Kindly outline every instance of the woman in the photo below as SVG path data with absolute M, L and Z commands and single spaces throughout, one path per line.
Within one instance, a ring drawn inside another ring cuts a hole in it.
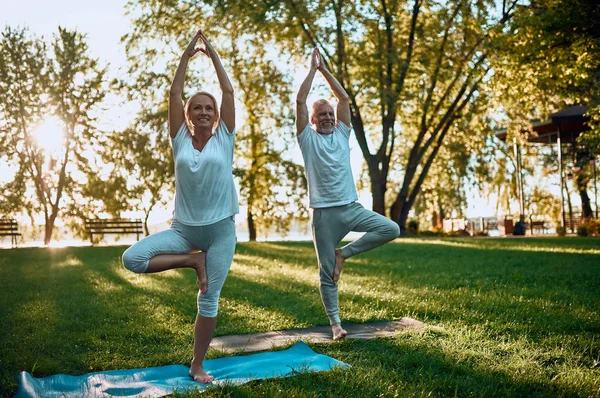
M 232 262 L 236 243 L 234 217 L 239 211 L 237 198 L 232 175 L 233 152 L 235 137 L 235 114 L 233 88 L 216 52 L 200 30 L 190 42 L 181 59 L 171 86 L 169 100 L 169 127 L 175 162 L 176 192 L 174 218 L 170 229 L 148 236 L 131 247 L 122 255 L 125 268 L 137 273 L 151 273 L 180 268 L 193 268 L 197 274 L 199 290 L 198 297 L 198 310 L 194 330 L 194 350 L 190 373 L 193 379 L 202 383 L 208 383 L 215 379 L 204 371 L 202 364 L 216 325 L 219 295 Z M 182 98 L 185 75 L 189 59 L 200 51 L 212 60 L 222 92 L 220 113 L 213 95 L 205 92 L 199 92 L 190 97 L 184 106 Z M 206 48 L 196 48 L 196 43 L 200 38 Z

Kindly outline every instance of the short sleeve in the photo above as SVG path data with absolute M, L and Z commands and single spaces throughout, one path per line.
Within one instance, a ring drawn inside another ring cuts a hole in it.
M 307 144 L 310 139 L 310 133 L 312 129 L 309 124 L 307 124 L 300 134 L 296 135 L 299 143 L 301 147 Z
M 348 126 L 344 123 L 343 122 L 338 120 L 337 122 L 336 129 L 337 130 L 341 133 L 347 138 L 349 139 L 351 130 L 352 130 L 352 127 Z
M 171 138 L 171 142 L 173 149 L 174 153 L 176 154 L 181 146 L 181 145 L 187 134 L 190 134 L 186 122 L 183 122 L 181 126 L 177 132 L 175 138 Z
M 231 133 L 228 129 L 225 123 L 222 119 L 220 119 L 217 126 L 216 133 L 218 135 L 226 134 L 229 136 L 235 136 L 236 132 L 236 131 L 235 127 L 234 129 Z

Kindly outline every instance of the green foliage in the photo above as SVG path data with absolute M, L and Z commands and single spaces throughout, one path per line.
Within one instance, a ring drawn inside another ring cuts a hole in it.
M 33 214 L 44 214 L 45 228 L 44 242 L 48 244 L 52 238 L 54 223 L 57 217 L 65 211 L 64 203 L 73 199 L 79 183 L 76 171 L 86 171 L 89 166 L 86 150 L 90 148 L 96 133 L 94 126 L 95 120 L 90 113 L 105 96 L 104 80 L 105 70 L 100 68 L 97 61 L 87 55 L 88 48 L 83 35 L 77 32 L 60 28 L 49 46 L 41 39 L 28 35 L 26 29 L 12 29 L 8 25 L 2 35 L 0 71 L 0 114 L 3 120 L 0 135 L 2 146 L 0 157 L 17 170 L 14 179 L 5 187 L 9 193 L 4 195 L 13 212 L 25 211 L 33 218 Z M 60 148 L 56 151 L 41 147 L 34 135 L 34 129 L 51 115 L 60 119 L 63 134 L 60 140 Z
M 600 93 L 600 76 L 598 72 L 600 65 L 600 48 L 596 42 L 600 37 L 600 7 L 597 2 L 590 0 L 541 0 L 520 9 L 514 21 L 515 35 L 511 37 L 509 50 L 522 67 L 526 67 L 538 76 L 542 85 L 539 89 L 550 94 L 556 94 L 575 102 L 585 104 L 591 107 L 599 105 Z

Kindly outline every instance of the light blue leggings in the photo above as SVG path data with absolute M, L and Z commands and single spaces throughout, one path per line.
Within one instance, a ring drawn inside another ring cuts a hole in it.
M 320 277 L 320 292 L 323 303 L 331 324 L 340 323 L 338 300 L 338 285 L 333 283 L 333 274 L 335 263 L 335 248 L 350 231 L 366 232 L 361 238 L 341 248 L 343 254 L 346 259 L 350 257 L 377 247 L 397 238 L 400 234 L 399 226 L 391 220 L 377 213 L 365 209 L 360 203 L 355 202 L 350 204 L 336 207 L 313 209 L 313 239 L 319 263 Z
M 194 249 L 206 251 L 206 263 L 208 282 L 207 292 L 203 294 L 198 293 L 198 313 L 205 317 L 216 317 L 218 312 L 218 302 L 221 290 L 233 259 L 236 241 L 234 217 L 232 216 L 212 224 L 205 226 L 188 226 L 174 220 L 170 229 L 153 234 L 141 240 L 126 250 L 122 257 L 123 264 L 128 270 L 138 273 L 146 273 L 149 261 L 152 257 L 163 254 L 184 254 Z

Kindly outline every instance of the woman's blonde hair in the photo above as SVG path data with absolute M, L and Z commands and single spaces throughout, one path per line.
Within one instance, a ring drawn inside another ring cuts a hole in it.
M 192 95 L 186 102 L 184 109 L 184 114 L 186 123 L 191 134 L 193 135 L 193 125 L 189 117 L 189 112 L 191 104 L 192 99 L 198 96 L 203 95 L 207 96 L 212 100 L 214 107 L 216 118 L 213 127 L 214 129 L 218 125 L 220 114 L 219 116 L 219 111 L 216 99 L 213 95 L 209 93 L 204 91 L 200 91 Z

